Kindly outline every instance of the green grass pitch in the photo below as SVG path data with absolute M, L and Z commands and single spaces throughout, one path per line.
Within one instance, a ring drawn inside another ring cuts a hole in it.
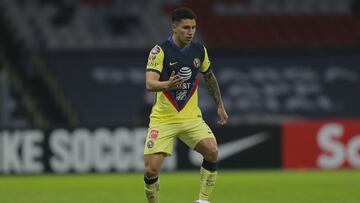
M 352 170 L 324 171 L 272 171 L 268 170 L 250 171 L 220 171 L 216 187 L 211 198 L 211 203 L 327 203 L 360 203 L 360 171 Z M 84 175 L 54 175 L 32 176 L 0 176 L 0 203 L 145 203 L 142 174 L 138 173 L 122 174 Z M 187 172 L 161 173 L 161 203 L 191 203 L 197 199 L 199 177 L 197 171 Z

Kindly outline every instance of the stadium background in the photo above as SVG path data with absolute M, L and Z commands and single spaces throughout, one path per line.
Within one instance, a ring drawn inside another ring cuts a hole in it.
M 143 168 L 142 153 L 149 113 L 153 100 L 153 94 L 145 91 L 145 67 L 148 53 L 155 44 L 161 42 L 169 36 L 170 24 L 169 13 L 175 8 L 182 5 L 192 8 L 198 16 L 196 40 L 204 43 L 208 49 L 213 69 L 218 79 L 229 116 L 229 125 L 220 129 L 215 123 L 217 118 L 213 102 L 204 89 L 200 88 L 200 105 L 205 119 L 216 133 L 219 144 L 220 167 L 224 170 L 224 178 L 214 196 L 216 202 L 355 202 L 359 199 L 360 179 L 358 171 L 360 167 L 360 0 L 156 0 L 152 1 L 140 0 L 0 0 L 0 175 L 0 202 L 119 202 L 142 202 L 142 191 L 141 172 Z M 164 202 L 190 202 L 196 196 L 186 196 L 190 192 L 195 194 L 199 157 L 180 143 L 176 143 L 174 156 L 166 161 L 163 170 L 170 172 L 163 176 L 170 188 L 174 178 L 181 183 L 189 180 L 195 189 L 179 191 L 185 198 L 170 198 L 171 189 L 165 189 Z M 74 190 L 74 197 L 51 196 L 55 191 L 67 193 L 67 187 L 75 180 L 79 182 Z M 100 196 L 92 196 L 91 192 L 79 189 L 88 185 L 101 185 Z M 32 194 L 31 198 L 14 200 L 15 191 L 23 195 Z M 124 188 L 123 181 L 129 184 L 128 191 L 117 193 L 116 188 Z M 264 182 L 276 191 L 272 194 L 262 187 Z M 48 182 L 55 189 L 51 190 L 43 185 Z M 41 176 L 50 173 L 70 175 Z M 35 175 L 24 179 L 19 178 L 26 174 Z M 240 186 L 234 185 L 233 180 L 241 182 Z M 23 187 L 30 183 L 34 188 Z M 180 174 L 174 171 L 188 171 Z M 99 177 L 97 173 L 108 174 Z M 61 183 L 56 177 L 63 177 Z

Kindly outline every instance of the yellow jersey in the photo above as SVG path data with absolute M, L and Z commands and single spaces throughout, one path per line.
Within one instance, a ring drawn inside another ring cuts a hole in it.
M 202 119 L 201 109 L 198 106 L 198 90 L 199 78 L 198 73 L 204 73 L 210 70 L 210 61 L 205 47 L 199 43 L 192 42 L 184 48 L 180 48 L 172 41 L 172 37 L 169 37 L 166 41 L 159 45 L 156 45 L 150 52 L 146 68 L 146 71 L 150 71 L 157 72 L 160 76 L 160 81 L 168 81 L 173 70 L 183 78 L 184 82 L 179 89 L 156 92 L 155 100 L 150 117 L 150 127 L 163 124 L 178 123 L 193 120 Z

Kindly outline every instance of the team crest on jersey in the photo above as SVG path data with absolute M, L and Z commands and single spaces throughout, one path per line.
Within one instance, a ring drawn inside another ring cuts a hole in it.
M 201 67 L 200 66 L 200 59 L 199 58 L 195 58 L 193 61 L 194 66 L 197 68 Z
M 153 148 L 154 144 L 154 141 L 153 140 L 149 140 L 147 143 L 147 148 L 150 148 L 148 149 Z

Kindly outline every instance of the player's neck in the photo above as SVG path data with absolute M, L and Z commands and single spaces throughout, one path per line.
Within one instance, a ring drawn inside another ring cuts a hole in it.
M 172 40 L 177 47 L 181 49 L 185 48 L 188 44 L 183 43 L 174 35 L 172 35 Z

